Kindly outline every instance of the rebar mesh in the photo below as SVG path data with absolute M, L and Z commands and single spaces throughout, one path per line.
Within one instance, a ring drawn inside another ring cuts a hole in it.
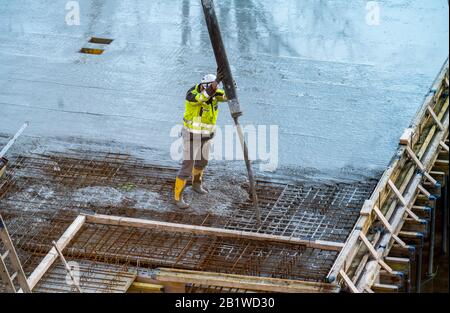
M 124 154 L 75 151 L 70 153 L 50 153 L 43 155 L 19 156 L 12 160 L 6 179 L 0 183 L 0 207 L 26 272 L 30 273 L 38 263 L 42 255 L 49 251 L 52 240 L 57 240 L 79 213 L 94 213 L 133 217 L 170 222 L 217 227 L 295 237 L 305 239 L 315 239 L 344 242 L 356 221 L 363 203 L 375 186 L 376 180 L 353 183 L 329 184 L 284 183 L 257 180 L 257 189 L 261 205 L 262 227 L 258 227 L 250 199 L 244 198 L 232 202 L 227 209 L 230 213 L 225 216 L 215 212 L 193 213 L 180 212 L 170 204 L 174 179 L 177 169 L 147 164 L 142 160 Z M 153 267 L 161 266 L 248 275 L 319 281 L 325 277 L 336 256 L 336 252 L 305 248 L 300 246 L 173 233 L 157 233 L 151 230 L 134 229 L 123 227 L 87 224 L 64 252 L 72 258 Z M 112 201 L 97 202 L 73 197 L 81 189 L 93 186 L 125 190 L 136 188 L 158 195 L 158 202 L 145 207 L 139 206 L 134 198 L 121 199 L 120 203 Z M 160 203 L 169 209 L 159 210 Z M 247 189 L 246 183 L 241 185 L 242 189 Z

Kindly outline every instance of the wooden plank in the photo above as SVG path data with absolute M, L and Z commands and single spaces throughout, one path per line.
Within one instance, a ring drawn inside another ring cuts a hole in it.
M 422 194 L 426 196 L 429 199 L 431 197 L 431 193 L 427 190 L 421 185 L 419 185 L 418 188 Z
M 31 293 L 31 290 L 19 259 L 15 248 L 12 242 L 8 231 L 1 215 L 0 216 L 0 237 L 2 241 L 4 246 L 8 252 L 9 259 L 11 263 L 11 266 L 17 274 L 17 279 L 22 290 L 27 293 Z M 12 274 L 7 271 L 6 264 L 4 270 L 6 274 Z M 11 281 L 15 280 L 10 278 L 9 276 L 9 280 Z M 5 264 L 2 259 L 2 266 Z M 14 290 L 15 293 L 15 287 Z M 7 281 L 9 284 L 8 280 Z
M 346 284 L 352 293 L 360 293 L 360 292 L 349 277 L 348 276 L 342 269 L 339 273 L 344 280 Z
M 414 129 L 412 128 L 406 128 L 400 138 L 400 144 L 403 145 L 410 145 L 411 141 L 412 138 L 414 133 Z
M 0 158 L 0 178 L 3 177 L 3 176 L 6 171 L 6 167 L 9 161 L 4 157 L 2 158 Z M 5 183 L 4 181 L 0 186 L 0 190 L 3 186 L 4 183 L 5 185 Z
M 410 268 L 410 260 L 407 258 L 393 257 L 389 256 L 385 258 L 385 261 L 390 267 L 396 271 L 405 272 L 405 273 L 409 272 Z
M 392 227 L 389 223 L 388 221 L 376 205 L 374 208 L 375 213 L 386 228 L 392 235 L 393 239 L 400 245 L 403 247 L 405 247 L 407 246 L 395 233 Z
M 186 285 L 185 283 L 175 282 L 167 282 L 165 283 L 164 284 L 164 293 L 186 293 Z
M 263 277 L 259 277 L 209 272 L 205 272 L 186 270 L 163 268 L 156 269 L 155 279 L 160 282 L 167 282 L 188 284 L 189 283 L 224 287 L 233 288 L 256 291 L 291 293 L 307 293 L 330 292 L 336 293 L 340 291 L 339 285 L 334 284 L 324 283 L 284 279 Z
M 1 281 L 5 284 L 6 288 L 6 291 L 10 293 L 15 293 L 16 291 L 13 281 L 12 281 L 5 263 L 4 262 L 2 258 L 0 258 L 0 275 Z
M 408 245 L 407 247 L 403 247 L 397 244 L 393 244 L 389 252 L 389 256 L 405 258 L 409 258 L 410 260 L 414 260 L 414 256 L 411 251 L 412 246 Z
M 133 282 L 131 285 L 129 290 L 127 291 L 130 292 L 137 292 L 141 291 L 147 293 L 159 293 L 163 291 L 164 287 L 163 285 L 153 284 L 146 283 L 140 282 Z
M 232 238 L 238 238 L 250 240 L 279 242 L 280 243 L 302 245 L 308 247 L 336 251 L 340 251 L 344 244 L 342 243 L 318 240 L 306 240 L 297 238 L 258 233 L 210 227 L 198 226 L 182 224 L 164 222 L 140 219 L 114 216 L 100 215 L 86 215 L 87 223 L 122 226 L 149 229 L 153 229 L 162 231 L 187 233 L 199 235 L 205 235 Z
M 408 231 L 419 232 L 426 236 L 428 235 L 429 229 L 428 223 L 426 220 L 422 220 L 419 222 L 411 218 L 406 218 L 402 227 L 402 231 Z
M 441 140 L 440 145 L 446 152 L 449 152 L 449 146 L 447 145 L 442 141 Z
M 393 270 L 382 260 L 378 254 L 375 249 L 367 238 L 364 234 L 360 233 L 360 238 L 366 246 L 374 258 L 385 270 L 392 274 L 393 272 Z
M 55 248 L 53 247 L 36 268 L 33 272 L 28 279 L 28 283 L 31 291 L 59 256 Z M 85 223 L 86 219 L 85 215 L 79 215 L 60 238 L 57 242 L 58 248 L 62 251 L 69 243 Z
M 388 180 L 388 184 L 391 188 L 394 193 L 400 201 L 401 202 L 403 206 L 407 206 L 408 204 L 404 198 L 402 194 L 395 185 L 393 181 L 392 183 L 392 180 Z
M 409 274 L 404 275 L 403 271 L 401 275 L 393 275 L 389 273 L 384 270 L 380 270 L 379 277 L 379 283 L 384 284 L 394 285 L 399 287 L 399 289 L 403 289 L 405 285 L 405 277 Z
M 443 134 L 444 131 L 437 132 L 437 126 L 433 125 L 430 129 L 418 152 L 416 154 L 419 159 L 422 160 L 423 156 L 427 150 L 429 146 L 431 141 L 432 141 L 436 134 L 441 138 L 444 137 Z M 440 119 L 444 119 L 444 122 L 447 126 L 444 126 L 448 133 L 448 118 L 444 118 L 444 114 L 448 114 L 449 100 L 448 96 L 439 114 L 438 118 Z M 440 142 L 442 139 L 438 141 Z M 426 162 L 421 162 L 424 163 Z
M 449 160 L 439 159 L 438 158 L 435 162 L 436 165 L 443 165 L 448 167 L 449 163 Z
M 362 208 L 360 212 L 360 215 L 369 215 L 373 212 L 372 211 L 374 204 L 372 200 L 366 200 L 364 203 Z
M 372 290 L 377 293 L 396 293 L 399 291 L 399 287 L 395 285 L 383 284 L 376 283 L 372 285 Z
M 412 218 L 415 220 L 415 221 L 420 223 L 421 221 L 421 219 L 409 208 L 405 208 L 405 212 Z
M 344 247 L 339 254 L 331 269 L 327 275 L 327 281 L 332 283 L 336 279 L 341 269 L 346 270 L 351 264 L 352 260 L 357 252 L 358 248 L 357 244 L 361 230 L 357 229 L 354 229 L 349 236 L 346 242 Z
M 435 179 L 425 170 L 424 166 L 415 154 L 412 149 L 409 146 L 405 148 L 408 154 L 411 158 L 416 164 L 421 171 L 422 171 L 424 176 L 434 185 L 438 184 L 437 183 L 436 179 Z
M 447 174 L 445 172 L 441 171 L 430 171 L 430 173 L 429 171 L 430 175 L 443 177 Z
M 352 279 L 353 283 L 355 283 L 356 284 L 367 262 L 369 261 L 370 253 L 367 253 L 361 258 L 353 275 Z M 361 241 L 361 246 L 364 245 Z
M 436 124 L 441 131 L 445 129 L 444 128 L 441 122 L 438 118 L 438 117 L 431 106 L 429 104 L 427 107 L 427 111 L 428 111 L 430 115 L 433 119 Z

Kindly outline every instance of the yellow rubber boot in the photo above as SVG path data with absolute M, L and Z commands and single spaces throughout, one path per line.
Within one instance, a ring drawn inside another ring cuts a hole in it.
M 183 192 L 186 185 L 187 181 L 179 178 L 177 177 L 176 179 L 174 191 L 174 199 L 176 204 L 178 208 L 182 209 L 186 209 L 189 208 L 189 204 L 185 203 L 183 197 Z
M 203 195 L 208 194 L 208 192 L 204 187 L 203 189 L 202 181 L 204 169 L 198 169 L 194 168 L 193 170 L 193 174 L 192 189 L 196 192 Z

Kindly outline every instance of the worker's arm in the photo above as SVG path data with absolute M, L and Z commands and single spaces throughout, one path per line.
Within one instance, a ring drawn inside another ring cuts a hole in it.
M 224 90 L 220 89 L 219 88 L 216 92 L 215 98 L 216 96 L 217 101 L 222 102 L 227 102 L 228 100 L 228 99 L 225 94 Z
M 197 90 L 196 86 L 195 86 L 188 91 L 186 95 L 186 100 L 192 103 L 196 103 L 201 104 L 199 103 L 205 102 L 209 100 L 209 96 L 204 92 L 203 93 L 197 92 Z

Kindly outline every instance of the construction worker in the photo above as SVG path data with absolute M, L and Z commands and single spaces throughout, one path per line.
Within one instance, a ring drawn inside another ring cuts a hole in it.
M 187 92 L 185 105 L 184 122 L 184 126 L 182 130 L 183 146 L 183 162 L 176 179 L 174 191 L 174 199 L 178 208 L 183 209 L 189 208 L 189 204 L 184 201 L 183 194 L 188 179 L 192 176 L 192 189 L 196 192 L 203 195 L 209 193 L 203 186 L 203 172 L 208 163 L 211 140 L 214 136 L 218 114 L 218 102 L 227 102 L 224 90 L 218 88 L 220 83 L 220 71 L 219 78 L 213 74 L 205 75 L 200 84 L 193 87 Z

